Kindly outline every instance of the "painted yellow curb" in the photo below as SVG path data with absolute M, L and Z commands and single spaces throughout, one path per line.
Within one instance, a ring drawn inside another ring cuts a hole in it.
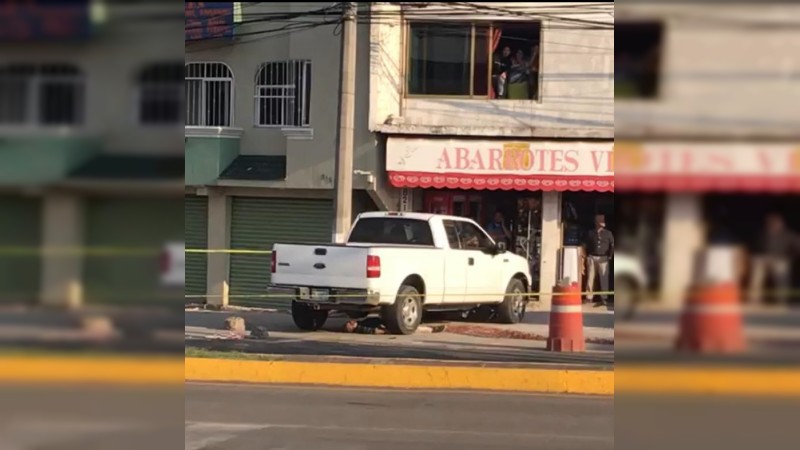
M 615 367 L 617 393 L 624 394 L 628 393 L 647 394 L 681 394 L 698 395 L 702 394 L 748 396 L 800 396 L 800 368 L 742 368 L 720 367 L 677 367 L 627 366 L 623 364 Z
M 99 383 L 152 385 L 157 384 L 176 384 L 183 383 L 183 358 L 119 357 L 22 356 L 7 357 L 0 356 L 0 382 L 35 383 Z
M 462 389 L 609 395 L 614 395 L 614 371 L 496 368 L 484 367 L 402 365 L 346 363 L 316 363 L 276 361 L 231 360 L 203 358 L 185 358 L 185 377 L 186 381 L 333 385 L 355 387 L 369 387 L 415 389 Z

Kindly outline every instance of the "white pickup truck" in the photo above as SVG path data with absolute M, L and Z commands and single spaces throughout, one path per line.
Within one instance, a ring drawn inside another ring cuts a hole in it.
M 504 323 L 517 323 L 523 318 L 527 304 L 531 278 L 527 259 L 507 251 L 504 243 L 495 243 L 483 229 L 471 220 L 459 217 L 417 213 L 373 212 L 359 215 L 351 229 L 346 244 L 317 245 L 313 244 L 274 244 L 272 255 L 270 292 L 286 293 L 292 297 L 292 316 L 299 329 L 314 331 L 323 326 L 331 310 L 343 311 L 354 317 L 379 312 L 389 331 L 396 334 L 411 334 L 418 328 L 425 310 L 470 310 L 478 307 L 491 309 L 494 316 Z

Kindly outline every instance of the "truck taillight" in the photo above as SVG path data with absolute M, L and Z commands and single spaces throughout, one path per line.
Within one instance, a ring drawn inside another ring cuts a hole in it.
M 367 278 L 380 278 L 381 274 L 381 264 L 380 257 L 376 255 L 367 255 L 367 263 L 366 272 Z
M 276 273 L 277 263 L 277 254 L 274 250 L 271 254 L 271 273 Z

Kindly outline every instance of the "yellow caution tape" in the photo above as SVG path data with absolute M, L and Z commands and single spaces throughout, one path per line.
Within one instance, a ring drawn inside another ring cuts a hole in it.
M 614 291 L 599 291 L 593 292 L 568 293 L 566 292 L 540 293 L 523 293 L 519 295 L 527 297 L 556 296 L 573 295 L 592 295 L 596 296 L 609 295 L 614 295 Z M 296 297 L 296 294 L 289 293 L 281 294 L 276 292 L 271 294 L 229 294 L 227 298 L 270 298 L 291 299 Z M 458 295 L 468 297 L 483 296 L 500 298 L 512 294 L 502 293 L 480 294 L 481 293 L 463 294 L 448 293 L 440 294 L 403 294 L 409 296 L 427 297 L 434 296 L 443 296 L 445 297 Z M 345 298 L 364 298 L 366 294 L 331 294 L 326 297 L 330 299 Z M 213 295 L 209 294 L 190 294 L 183 296 L 188 299 L 201 298 L 220 298 L 224 295 L 217 294 Z M 389 293 L 369 296 L 382 298 L 387 297 L 392 298 L 398 295 Z

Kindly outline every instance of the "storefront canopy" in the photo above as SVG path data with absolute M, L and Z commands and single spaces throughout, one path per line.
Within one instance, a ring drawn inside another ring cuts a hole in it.
M 461 140 L 389 138 L 387 145 L 387 170 L 391 184 L 399 188 L 442 188 L 455 189 L 541 191 L 614 191 L 613 142 L 487 141 Z
M 615 145 L 616 164 L 616 183 L 619 191 L 646 191 L 710 193 L 764 192 L 777 193 L 800 192 L 800 147 L 780 144 L 730 143 L 692 143 L 652 142 L 636 143 L 622 142 Z

